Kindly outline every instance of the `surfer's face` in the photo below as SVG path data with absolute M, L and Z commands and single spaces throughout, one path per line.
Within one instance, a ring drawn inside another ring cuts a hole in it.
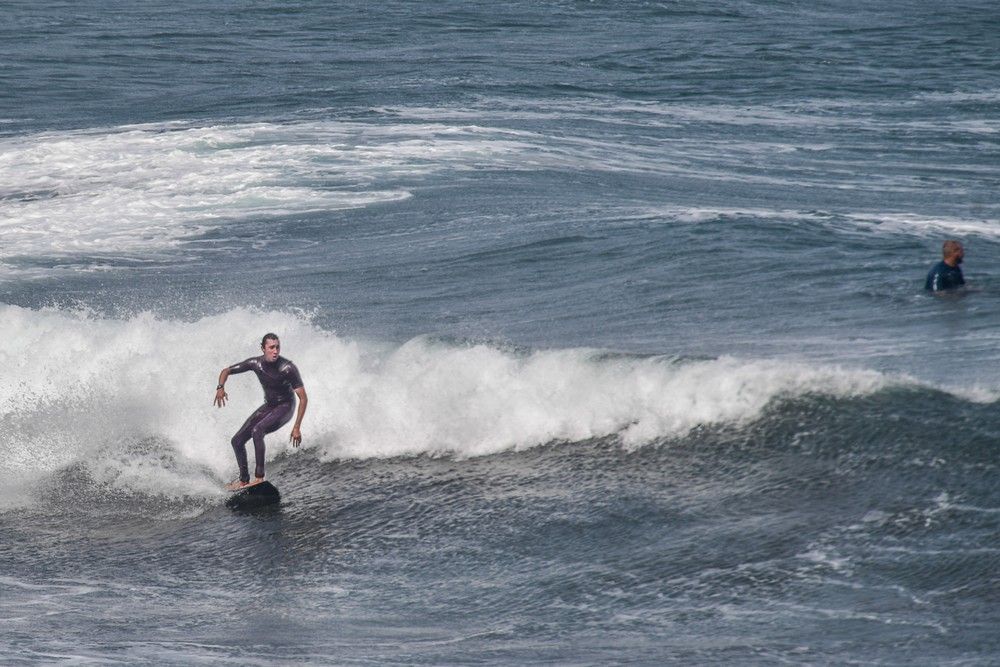
M 278 358 L 280 351 L 280 341 L 272 339 L 268 339 L 262 347 L 263 355 L 266 362 L 273 363 Z

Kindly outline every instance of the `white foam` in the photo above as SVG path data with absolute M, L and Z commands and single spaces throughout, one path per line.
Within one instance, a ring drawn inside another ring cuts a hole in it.
M 523 355 L 488 345 L 448 345 L 420 338 L 394 348 L 343 339 L 296 315 L 240 309 L 190 322 L 160 319 L 146 312 L 127 319 L 104 319 L 91 313 L 28 309 L 3 305 L 0 316 L 5 323 L 5 346 L 0 351 L 0 446 L 5 454 L 0 487 L 20 497 L 30 496 L 31 486 L 70 466 L 82 466 L 97 482 L 135 492 L 174 495 L 209 492 L 236 472 L 228 439 L 261 400 L 261 391 L 251 373 L 232 377 L 227 386 L 231 401 L 224 410 L 211 406 L 217 377 L 222 367 L 258 353 L 258 336 L 272 329 L 283 338 L 285 354 L 299 365 L 310 396 L 309 410 L 303 428 L 305 446 L 324 459 L 385 457 L 422 454 L 467 457 L 528 448 L 551 442 L 617 435 L 625 447 L 638 447 L 665 437 L 682 436 L 697 425 L 753 421 L 775 397 L 816 393 L 847 396 L 868 394 L 899 380 L 874 372 L 787 362 L 726 358 L 678 363 L 667 359 L 611 356 L 587 349 L 545 350 Z M 287 428 L 268 439 L 269 458 L 288 450 Z
M 869 118 L 802 113 L 803 105 L 793 107 L 732 105 L 723 103 L 701 104 L 649 101 L 623 101 L 618 98 L 587 98 L 574 99 L 485 99 L 481 104 L 465 108 L 413 107 L 382 108 L 378 111 L 402 118 L 434 119 L 440 121 L 502 121 L 545 120 L 575 121 L 586 120 L 628 126 L 678 128 L 688 124 L 720 124 L 740 126 L 832 127 L 851 126 L 871 123 Z
M 850 569 L 850 559 L 833 555 L 829 551 L 819 547 L 814 547 L 807 551 L 798 555 L 797 557 L 839 572 Z
M 867 143 L 858 141 L 859 132 L 884 134 L 904 128 L 913 133 L 951 133 L 978 137 L 1000 133 L 1000 123 L 992 119 L 962 119 L 946 113 L 930 119 L 908 120 L 866 108 L 858 114 L 855 100 L 808 100 L 790 105 L 736 105 L 724 103 L 695 104 L 594 98 L 513 100 L 488 98 L 464 108 L 403 107 L 377 109 L 381 113 L 403 119 L 477 123 L 495 125 L 541 122 L 583 127 L 588 123 L 625 128 L 653 128 L 662 132 L 620 133 L 601 135 L 583 130 L 575 136 L 524 136 L 532 151 L 525 151 L 521 165 L 556 167 L 568 165 L 595 171 L 612 171 L 681 176 L 715 181 L 796 187 L 900 193 L 926 190 L 927 182 L 913 175 L 927 164 L 899 157 L 882 163 L 876 173 L 860 158 L 829 157 L 823 153 L 840 147 L 859 155 L 868 153 Z M 987 179 L 998 175 L 994 166 L 963 161 L 959 166 L 964 174 L 976 173 Z M 703 137 L 701 132 L 689 133 L 685 128 L 707 129 L 722 124 L 736 129 Z M 840 142 L 815 141 L 816 131 L 839 133 Z M 889 106 L 915 107 L 928 105 L 928 101 L 907 99 Z M 779 132 L 756 132 L 748 140 L 741 128 L 775 129 Z
M 829 147 L 775 142 L 665 138 L 656 141 L 533 132 L 501 127 L 506 117 L 521 119 L 526 114 L 550 119 L 578 113 L 603 122 L 646 122 L 813 123 L 830 121 L 780 109 L 747 110 L 591 100 L 468 109 L 385 109 L 378 123 L 323 120 L 203 126 L 169 123 L 0 138 L 0 278 L 28 270 L 19 258 L 59 260 L 54 263 L 98 270 L 102 254 L 143 262 L 176 255 L 179 244 L 224 222 L 355 208 L 408 198 L 413 183 L 434 174 L 482 169 L 599 171 L 675 175 L 713 180 L 854 189 L 878 188 L 904 191 L 925 187 L 908 177 L 891 176 L 827 179 L 735 167 L 764 155 L 768 163 L 788 152 Z M 861 224 L 875 223 L 885 230 L 948 229 L 958 233 L 996 234 L 997 220 L 930 220 L 926 215 L 902 213 L 857 216 Z M 984 177 L 996 171 L 981 165 Z
M 994 238 L 1000 236 L 1000 219 L 966 219 L 949 216 L 930 216 L 912 213 L 877 213 L 869 214 L 857 213 L 845 215 L 850 219 L 867 226 L 877 226 L 880 230 L 895 233 L 909 233 L 924 236 L 939 235 L 943 233 L 961 235 L 978 235 Z
M 919 93 L 916 95 L 917 99 L 946 102 L 1000 102 L 1000 89 L 994 89 L 990 90 L 963 91 L 941 92 L 931 92 Z
M 1 260 L 17 257 L 66 257 L 105 253 L 146 258 L 226 220 L 355 208 L 407 198 L 410 194 L 400 179 L 414 179 L 441 169 L 470 169 L 497 161 L 517 164 L 512 155 L 526 149 L 513 132 L 436 124 L 371 125 L 336 121 L 237 124 L 205 127 L 173 123 L 0 138 L 0 230 L 4 238 L 0 262 L 9 272 L 11 263 Z
M 279 126 L 252 125 L 211 128 L 160 125 L 97 131 L 38 135 L 0 140 L 0 224 L 5 240 L 4 255 L 44 257 L 107 252 L 125 255 L 168 249 L 180 239 L 201 232 L 215 219 L 354 207 L 407 195 L 401 191 L 318 189 L 296 184 L 317 169 L 310 161 L 310 145 L 282 145 L 298 136 L 294 128 L 283 131 Z
M 1000 132 L 1000 123 L 993 119 L 972 120 L 956 118 L 951 113 L 932 119 L 909 120 L 900 118 L 889 111 L 927 109 L 932 102 L 995 101 L 998 96 L 997 90 L 979 93 L 919 94 L 912 98 L 899 100 L 860 101 L 856 99 L 821 98 L 800 100 L 793 103 L 766 105 L 731 104 L 724 102 L 702 103 L 623 100 L 619 98 L 483 99 L 479 103 L 462 108 L 448 107 L 400 107 L 378 108 L 378 112 L 408 119 L 427 119 L 450 122 L 503 122 L 541 120 L 546 121 L 558 120 L 567 123 L 587 121 L 626 126 L 674 129 L 692 125 L 705 126 L 763 127 L 802 130 L 882 131 L 901 127 L 917 130 L 950 130 L 979 134 Z
M 991 238 L 1000 237 L 1000 219 L 983 218 L 979 219 L 970 219 L 951 216 L 931 216 L 924 214 L 901 212 L 839 212 L 819 210 L 771 209 L 755 207 L 689 206 L 666 205 L 662 206 L 618 210 L 619 214 L 638 218 L 693 223 L 712 222 L 722 218 L 746 218 L 760 220 L 798 221 L 814 222 L 832 229 L 851 231 L 862 229 L 869 233 L 898 235 L 907 234 L 922 237 L 938 237 L 943 234 L 962 236 L 975 235 Z

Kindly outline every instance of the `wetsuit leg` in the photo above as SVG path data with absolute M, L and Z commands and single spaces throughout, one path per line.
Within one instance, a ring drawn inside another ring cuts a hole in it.
M 275 405 L 264 405 L 257 409 L 246 421 L 240 429 L 233 437 L 231 441 L 238 462 L 241 482 L 249 482 L 249 475 L 247 457 L 245 446 L 250 439 L 254 440 L 255 456 L 255 477 L 264 477 L 264 462 L 265 456 L 264 435 L 275 431 L 290 421 L 293 411 L 294 403 L 282 403 Z
M 255 477 L 263 479 L 265 468 L 265 452 L 264 435 L 274 432 L 286 424 L 291 419 L 293 411 L 293 403 L 282 403 L 271 408 L 256 424 L 251 431 L 255 449 Z

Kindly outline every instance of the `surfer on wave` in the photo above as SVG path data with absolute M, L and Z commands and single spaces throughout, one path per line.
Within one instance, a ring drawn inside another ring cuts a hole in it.
M 299 446 L 301 442 L 300 428 L 308 400 L 298 369 L 292 362 L 280 356 L 280 342 L 276 334 L 268 333 L 262 338 L 261 345 L 262 355 L 251 358 L 223 369 L 219 377 L 214 404 L 221 408 L 225 405 L 228 397 L 224 387 L 229 375 L 252 371 L 257 375 L 264 391 L 265 403 L 250 415 L 231 441 L 239 467 L 239 479 L 226 485 L 226 490 L 236 490 L 264 481 L 265 467 L 265 451 L 264 436 L 279 429 L 290 420 L 298 397 L 298 409 L 290 437 L 293 446 Z M 255 459 L 255 479 L 251 484 L 245 444 L 252 439 L 254 443 Z

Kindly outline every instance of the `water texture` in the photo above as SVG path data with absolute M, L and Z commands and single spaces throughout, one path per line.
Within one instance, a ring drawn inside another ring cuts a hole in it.
M 614 2 L 413 3 L 233 2 L 14 2 L 5 3 L 0 33 L 0 470 L 0 655 L 4 664 L 771 664 L 990 665 L 1000 660 L 1000 486 L 997 481 L 1000 380 L 1000 9 L 993 3 Z M 237 474 L 228 440 L 261 399 L 251 375 L 230 378 L 226 409 L 211 407 L 218 370 L 255 354 L 264 332 L 277 332 L 310 393 L 301 450 L 287 445 L 287 428 L 268 438 L 268 477 L 283 491 L 281 506 L 249 513 L 226 510 L 221 485 Z M 923 293 L 923 279 L 947 237 L 965 244 L 967 291 L 942 297 Z

